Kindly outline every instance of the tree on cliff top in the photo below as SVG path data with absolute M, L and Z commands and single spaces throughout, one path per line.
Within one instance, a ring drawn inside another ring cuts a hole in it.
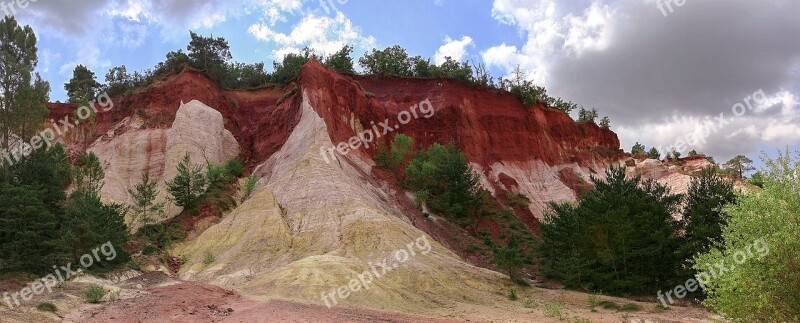
M 214 78 L 218 81 L 222 80 L 222 77 L 227 69 L 226 66 L 232 57 L 228 43 L 223 37 L 214 38 L 213 35 L 209 37 L 204 37 L 190 31 L 191 40 L 187 47 L 188 55 L 193 66 L 204 71 Z
M 73 72 L 73 76 L 68 83 L 64 84 L 64 87 L 67 92 L 70 103 L 77 103 L 86 100 L 92 100 L 97 94 L 98 89 L 100 88 L 101 84 L 97 82 L 95 73 L 90 70 L 86 67 L 82 65 L 77 65 Z
M 744 174 L 749 171 L 756 170 L 752 165 L 753 161 L 745 156 L 739 155 L 733 158 L 724 164 L 725 167 L 734 170 L 740 179 L 744 178 Z
M 381 50 L 373 49 L 371 53 L 365 54 L 365 56 L 359 59 L 359 63 L 364 69 L 367 74 L 383 75 L 414 76 L 412 60 L 407 53 L 405 49 L 397 45 Z

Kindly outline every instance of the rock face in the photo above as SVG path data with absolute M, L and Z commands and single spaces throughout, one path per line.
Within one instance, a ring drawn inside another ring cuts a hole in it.
M 106 171 L 106 184 L 102 193 L 106 200 L 130 204 L 128 192 L 146 170 L 159 182 L 162 202 L 166 196 L 163 183 L 174 178 L 177 164 L 187 152 L 195 163 L 220 163 L 239 155 L 260 181 L 252 197 L 172 251 L 188 259 L 180 271 L 181 277 L 230 287 L 256 298 L 288 298 L 325 305 L 324 292 L 329 303 L 372 308 L 421 312 L 432 305 L 453 302 L 492 303 L 503 297 L 496 292 L 505 289 L 503 275 L 468 263 L 456 254 L 453 241 L 465 234 L 460 229 L 423 216 L 406 193 L 390 180 L 380 176 L 373 160 L 379 142 L 389 142 L 398 132 L 414 137 L 417 148 L 424 148 L 435 142 L 456 144 L 481 177 L 481 185 L 500 199 L 509 193 L 523 193 L 533 202 L 516 215 L 533 232 L 549 201 L 571 201 L 588 189 L 588 177 L 623 159 L 616 134 L 591 123 L 575 123 L 564 113 L 541 106 L 525 107 L 515 96 L 450 80 L 422 80 L 338 75 L 314 61 L 304 66 L 295 84 L 249 91 L 223 91 L 198 72 L 189 70 L 127 97 L 117 99 L 115 110 L 97 117 L 97 137 L 90 136 L 91 150 L 98 154 Z M 356 135 L 371 128 L 375 139 L 343 155 L 326 153 L 333 147 L 359 143 Z M 70 113 L 69 106 L 53 106 L 53 118 Z M 350 285 L 362 291 L 340 292 L 336 289 Z M 174 217 L 181 210 L 170 205 L 167 217 Z M 126 219 L 136 229 L 142 219 Z M 381 260 L 388 259 L 389 271 L 384 273 Z M 368 283 L 358 277 L 373 271 Z M 66 142 L 74 150 L 80 150 L 81 144 Z M 398 255 L 406 261 L 393 261 Z
M 129 205 L 133 203 L 128 190 L 135 187 L 144 172 L 149 172 L 152 178 L 158 183 L 159 195 L 157 201 L 166 203 L 166 218 L 172 218 L 183 210 L 169 202 L 165 183 L 172 180 L 177 174 L 177 165 L 187 153 L 191 156 L 193 163 L 205 167 L 206 163 L 220 164 L 238 156 L 240 152 L 238 143 L 231 133 L 224 128 L 222 114 L 198 101 L 194 100 L 178 108 L 172 127 L 168 129 L 142 129 L 143 122 L 137 115 L 125 119 L 93 144 L 88 150 L 95 153 L 103 165 L 106 177 L 101 195 L 105 201 Z M 127 218 L 126 222 L 133 228 L 138 228 L 144 219 Z M 151 219 L 156 222 L 165 219 Z

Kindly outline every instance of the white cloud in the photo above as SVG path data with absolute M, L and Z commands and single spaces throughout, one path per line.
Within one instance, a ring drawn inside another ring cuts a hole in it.
M 466 53 L 466 47 L 473 43 L 473 39 L 468 36 L 463 36 L 461 40 L 456 39 L 452 39 L 448 36 L 446 36 L 444 42 L 446 43 L 440 47 L 437 51 L 434 57 L 435 63 L 438 65 L 444 63 L 447 57 L 451 57 L 453 59 L 457 61 L 461 61 L 463 57 Z
M 79 49 L 77 58 L 70 62 L 64 64 L 60 67 L 59 72 L 62 76 L 71 77 L 74 68 L 78 65 L 83 65 L 96 72 L 110 68 L 111 64 L 110 60 L 101 58 L 100 49 L 94 44 L 86 44 Z
M 504 70 L 509 71 L 513 69 L 517 60 L 517 47 L 503 43 L 500 45 L 492 47 L 483 52 L 482 53 L 482 57 L 486 65 L 490 67 L 494 66 L 503 68 Z
M 373 48 L 376 42 L 375 38 L 362 36 L 359 28 L 355 27 L 349 19 L 345 17 L 343 13 L 339 12 L 334 18 L 309 14 L 293 27 L 291 31 L 287 33 L 278 32 L 272 27 L 265 23 L 252 24 L 248 29 L 249 33 L 259 40 L 267 42 L 273 42 L 282 47 L 275 50 L 273 54 L 277 59 L 288 53 L 297 52 L 304 46 L 314 50 L 319 54 L 328 55 L 340 50 L 346 43 L 361 48 Z

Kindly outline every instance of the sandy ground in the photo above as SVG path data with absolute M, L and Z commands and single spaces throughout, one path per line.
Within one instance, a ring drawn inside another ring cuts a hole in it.
M 601 296 L 601 300 L 608 300 L 620 305 L 637 304 L 641 309 L 631 312 L 621 312 L 600 307 L 590 308 L 587 294 L 571 291 L 536 288 L 521 288 L 518 292 L 519 300 L 509 301 L 502 291 L 498 290 L 495 304 L 491 306 L 460 303 L 445 303 L 420 313 L 404 314 L 356 308 L 336 307 L 330 309 L 320 305 L 306 304 L 285 300 L 256 301 L 240 295 L 233 291 L 204 283 L 179 281 L 165 274 L 156 272 L 136 277 L 114 284 L 103 284 L 108 287 L 121 289 L 118 298 L 105 300 L 103 304 L 85 304 L 79 296 L 90 283 L 103 282 L 93 278 L 81 278 L 62 287 L 51 295 L 43 295 L 21 307 L 11 310 L 0 306 L 0 322 L 59 322 L 72 323 L 95 322 L 153 323 L 170 322 L 182 323 L 209 322 L 461 322 L 626 322 L 640 323 L 710 322 L 710 314 L 701 308 L 673 307 L 665 311 L 659 311 L 650 303 L 641 303 L 619 298 Z M 42 302 L 50 302 L 57 305 L 59 309 L 55 314 L 38 311 L 33 307 Z

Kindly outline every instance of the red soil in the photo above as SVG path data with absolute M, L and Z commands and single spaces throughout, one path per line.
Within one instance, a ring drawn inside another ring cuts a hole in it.
M 246 299 L 233 292 L 219 287 L 193 282 L 184 282 L 174 285 L 151 288 L 133 298 L 121 300 L 98 307 L 89 307 L 71 313 L 65 318 L 65 322 L 85 322 L 158 323 L 162 322 L 185 323 L 220 322 L 423 322 L 449 322 L 429 318 L 367 310 L 335 307 L 330 309 L 323 306 L 302 304 L 286 301 L 274 300 L 263 303 Z

